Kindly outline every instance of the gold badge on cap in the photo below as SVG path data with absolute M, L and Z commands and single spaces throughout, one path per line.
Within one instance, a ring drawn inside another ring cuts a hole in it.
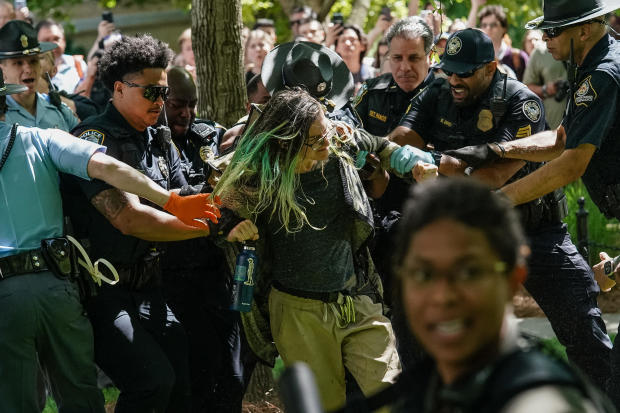
M 487 109 L 482 109 L 479 114 L 477 125 L 478 129 L 482 131 L 482 132 L 486 132 L 493 128 L 493 115 L 491 111 Z
M 24 34 L 23 33 L 20 37 L 21 44 L 23 48 L 27 48 L 28 46 L 28 39 L 26 35 Z
M 449 55 L 454 55 L 458 53 L 461 50 L 462 46 L 462 42 L 460 38 L 456 36 L 453 36 L 448 43 L 446 47 L 446 53 Z

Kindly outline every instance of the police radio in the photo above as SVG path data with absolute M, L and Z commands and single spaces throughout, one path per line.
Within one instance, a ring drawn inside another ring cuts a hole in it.
M 508 77 L 507 74 L 504 74 L 503 85 L 503 89 L 501 97 L 495 96 L 495 95 L 491 98 L 490 105 L 490 109 L 493 115 L 495 126 L 500 122 L 506 112 L 507 108 L 506 92 L 507 88 L 507 81 Z

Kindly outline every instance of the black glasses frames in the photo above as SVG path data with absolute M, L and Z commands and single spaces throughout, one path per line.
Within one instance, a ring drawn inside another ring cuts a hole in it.
M 603 20 L 591 20 L 589 21 L 582 22 L 575 24 L 558 27 L 553 27 L 541 30 L 551 39 L 557 37 L 563 32 L 570 28 L 582 25 L 596 23 L 604 25 L 608 24 Z
M 150 85 L 146 86 L 136 84 L 125 80 L 121 80 L 122 83 L 130 87 L 135 87 L 144 89 L 143 97 L 147 99 L 152 102 L 154 102 L 161 96 L 163 101 L 167 100 L 169 93 L 169 87 L 167 86 Z

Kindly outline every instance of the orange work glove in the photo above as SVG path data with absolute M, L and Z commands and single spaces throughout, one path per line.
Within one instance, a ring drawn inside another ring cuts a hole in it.
M 208 227 L 206 223 L 198 219 L 205 219 L 217 223 L 218 219 L 221 215 L 217 205 L 221 205 L 219 197 L 212 198 L 210 193 L 185 196 L 180 196 L 173 192 L 164 206 L 164 209 L 174 215 L 187 225 L 199 228 L 203 228 Z

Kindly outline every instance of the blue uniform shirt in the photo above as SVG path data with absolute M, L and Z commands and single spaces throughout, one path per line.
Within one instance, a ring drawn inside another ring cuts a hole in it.
M 8 108 L 6 115 L 6 123 L 10 124 L 17 123 L 22 126 L 36 127 L 44 129 L 51 128 L 61 129 L 68 132 L 78 125 L 78 120 L 67 106 L 63 104 L 61 110 L 49 102 L 44 94 L 37 93 L 36 114 L 36 118 L 10 96 L 6 97 Z
M 63 215 L 59 183 L 59 170 L 86 179 L 90 179 L 87 173 L 87 166 L 91 156 L 98 151 L 105 151 L 104 147 L 87 141 L 74 138 L 51 129 L 26 128 L 20 126 L 12 149 L 3 168 L 0 172 L 0 258 L 28 250 L 39 248 L 41 239 L 63 236 Z M 0 154 L 3 154 L 9 141 L 11 125 L 0 121 Z

